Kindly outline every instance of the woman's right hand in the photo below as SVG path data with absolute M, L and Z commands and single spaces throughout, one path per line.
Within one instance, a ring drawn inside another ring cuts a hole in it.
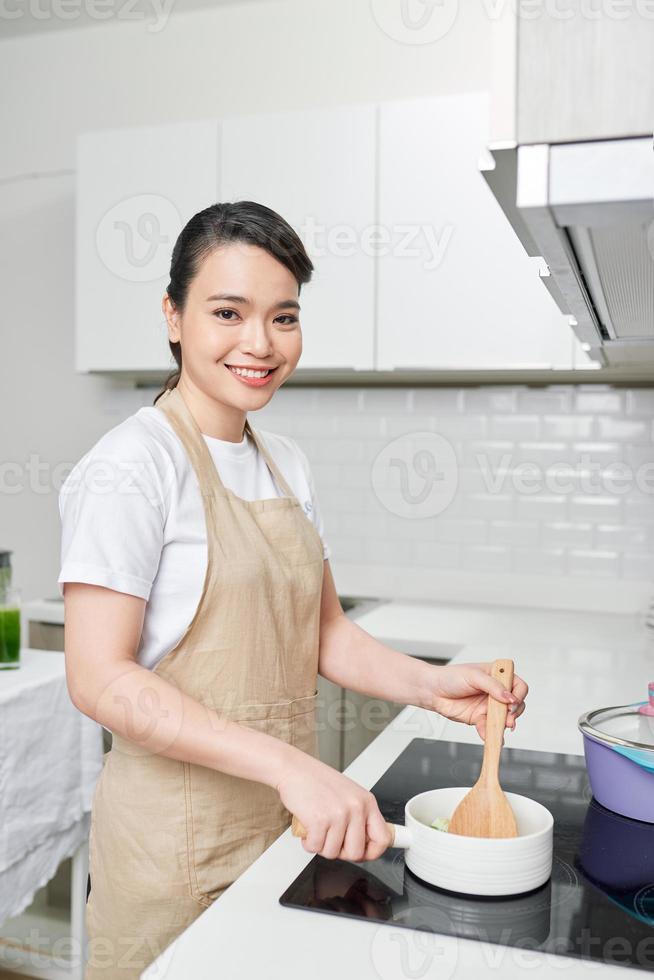
M 276 786 L 284 806 L 299 819 L 306 829 L 307 835 L 302 844 L 306 851 L 331 859 L 337 858 L 353 862 L 374 860 L 383 854 L 392 841 L 374 795 L 340 772 L 310 755 L 299 752 L 293 755 Z

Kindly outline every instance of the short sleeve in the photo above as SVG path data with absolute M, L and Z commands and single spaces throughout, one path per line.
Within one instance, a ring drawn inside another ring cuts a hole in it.
M 301 463 L 306 479 L 310 494 L 310 511 L 308 515 L 314 524 L 320 536 L 323 543 L 323 558 L 328 559 L 331 554 L 330 546 L 325 542 L 323 518 L 317 495 L 313 476 L 309 462 L 304 452 L 294 440 L 292 440 L 293 444 Z
M 81 582 L 95 584 L 148 599 L 159 565 L 164 539 L 165 508 L 161 476 L 145 442 L 130 434 L 118 434 L 119 426 L 100 440 L 74 467 L 64 482 L 59 493 L 59 509 L 61 521 L 61 566 L 58 582 L 62 596 L 64 582 Z

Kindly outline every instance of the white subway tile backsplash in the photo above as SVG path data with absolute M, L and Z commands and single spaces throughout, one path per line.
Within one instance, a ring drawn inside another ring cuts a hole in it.
M 649 444 L 652 450 L 652 425 L 650 420 L 634 419 L 628 419 L 620 417 L 600 416 L 598 420 L 598 438 L 602 440 L 620 440 L 621 442 Z
M 543 523 L 542 528 L 542 544 L 545 549 L 573 549 L 586 550 L 592 548 L 593 538 L 593 525 L 588 523 L 553 522 L 555 523 Z
M 654 554 L 638 553 L 627 553 L 623 554 L 622 573 L 624 579 L 636 579 L 642 581 L 652 580 L 654 589 Z
M 489 520 L 509 520 L 514 514 L 514 500 L 511 495 L 491 494 L 473 494 L 468 496 L 465 505 L 468 512 L 478 518 L 483 518 Z
M 564 387 L 556 388 L 552 386 L 547 389 L 524 389 L 517 392 L 517 412 L 525 414 L 537 414 L 541 416 L 558 413 L 570 413 L 572 409 L 572 389 Z
M 568 462 L 573 454 L 572 450 L 563 442 L 520 442 L 515 449 L 515 458 L 523 462 L 533 462 L 543 467 L 554 465 L 563 462 Z
M 488 536 L 488 526 L 485 521 L 472 519 L 466 520 L 456 520 L 439 518 L 436 522 L 434 530 L 434 539 L 439 542 L 461 544 L 485 544 Z
M 494 546 L 463 546 L 463 568 L 473 572 L 511 572 L 511 552 L 509 548 Z
M 409 414 L 397 415 L 386 417 L 385 422 L 384 430 L 381 434 L 389 441 L 402 436 L 425 431 L 429 432 L 436 431 L 432 417 L 427 415 Z
M 537 546 L 540 538 L 540 527 L 536 522 L 500 521 L 493 521 L 490 526 L 489 533 L 489 544 L 494 545 L 505 545 L 520 549 Z
M 549 441 L 588 439 L 592 437 L 594 426 L 594 419 L 592 415 L 563 415 L 559 416 L 545 415 L 542 421 L 542 438 Z
M 535 415 L 519 415 L 497 415 L 490 419 L 490 428 L 489 435 L 491 439 L 516 441 L 535 440 L 540 437 L 541 423 L 540 417 Z
M 371 387 L 361 389 L 362 397 L 362 402 L 360 410 L 366 413 L 373 412 L 379 412 L 387 416 L 395 416 L 396 414 L 407 413 L 411 412 L 412 388 L 399 388 Z
M 613 390 L 608 386 L 598 385 L 596 386 L 580 386 L 577 390 L 575 404 L 576 411 L 596 414 L 613 413 L 620 413 L 624 411 L 624 393 L 619 390 Z
M 649 388 L 631 389 L 626 392 L 626 411 L 628 415 L 642 415 L 646 417 L 651 421 L 654 416 L 654 390 Z
M 649 486 L 654 494 L 654 443 L 647 445 L 627 446 L 625 457 L 626 461 L 634 471 L 634 479 L 638 484 L 642 484 L 641 489 Z
M 482 412 L 489 415 L 510 413 L 516 411 L 518 393 L 515 387 L 484 387 L 480 388 L 468 388 L 461 390 L 463 411 L 475 413 Z
M 603 466 L 607 466 L 617 461 L 622 461 L 625 456 L 625 446 L 616 442 L 585 441 L 573 443 L 573 448 L 577 455 L 582 466 L 586 465 L 599 463 Z
M 487 420 L 484 416 L 470 414 L 463 416 L 445 415 L 433 418 L 429 428 L 451 441 L 461 440 L 482 439 L 487 435 Z
M 564 521 L 567 515 L 567 501 L 565 496 L 553 496 L 544 495 L 532 496 L 520 495 L 516 501 L 516 516 L 517 520 L 534 521 Z
M 654 523 L 654 496 L 641 493 L 634 493 L 625 497 L 624 502 L 624 514 L 625 522 L 630 524 L 635 523 Z
M 462 547 L 457 544 L 448 544 L 441 542 L 421 540 L 413 542 L 412 561 L 421 566 L 442 569 L 457 569 L 461 567 L 461 557 Z
M 601 522 L 612 522 L 619 521 L 621 512 L 621 501 L 619 497 L 598 496 L 594 497 L 588 496 L 573 497 L 570 502 L 570 520 L 579 522 L 590 521 L 594 523 Z
M 410 405 L 411 410 L 419 414 L 426 414 L 436 416 L 456 414 L 461 413 L 464 409 L 464 390 L 455 388 L 444 388 L 440 389 L 428 388 L 417 388 L 412 390 L 412 397 Z
M 375 564 L 392 565 L 411 565 L 414 548 L 414 542 L 410 540 L 392 540 L 369 537 L 364 539 L 362 561 Z
M 563 548 L 557 549 L 545 548 L 541 549 L 516 547 L 513 551 L 513 572 L 524 574 L 563 575 L 566 571 L 566 553 Z
M 294 437 L 309 459 L 334 561 L 530 575 L 608 577 L 654 581 L 654 388 L 618 389 L 599 384 L 584 386 L 492 386 L 427 388 L 283 388 L 267 408 L 251 416 L 254 425 Z M 453 481 L 451 502 L 435 500 L 434 508 L 415 520 L 393 512 L 402 503 L 398 493 L 399 470 L 388 467 L 372 474 L 376 458 L 397 438 L 399 456 L 406 464 L 412 495 L 428 494 L 435 472 L 443 473 L 442 458 L 434 459 L 434 469 L 417 460 L 410 434 L 424 431 L 438 434 L 451 444 L 457 468 L 444 474 Z
M 516 458 L 514 444 L 509 441 L 496 441 L 492 440 L 484 441 L 476 440 L 471 442 L 459 442 L 457 449 L 457 456 L 461 465 L 470 467 L 481 468 L 483 472 L 492 472 L 499 468 L 509 467 Z
M 568 570 L 570 574 L 594 577 L 617 577 L 619 572 L 619 553 L 611 551 L 580 551 L 572 550 L 568 556 Z
M 599 524 L 595 530 L 595 546 L 600 550 L 631 551 L 636 552 L 647 551 L 650 543 L 650 537 L 646 526 L 642 526 L 611 524 Z

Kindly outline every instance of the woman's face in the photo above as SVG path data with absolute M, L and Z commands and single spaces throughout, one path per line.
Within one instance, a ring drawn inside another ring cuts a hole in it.
M 190 286 L 183 314 L 177 315 L 166 294 L 162 305 L 168 321 L 170 340 L 181 342 L 183 373 L 191 384 L 209 397 L 246 413 L 263 407 L 295 369 L 302 350 L 297 281 L 291 272 L 268 252 L 258 246 L 241 243 L 232 243 L 214 250 L 206 256 Z M 264 378 L 238 376 L 234 368 L 269 370 Z

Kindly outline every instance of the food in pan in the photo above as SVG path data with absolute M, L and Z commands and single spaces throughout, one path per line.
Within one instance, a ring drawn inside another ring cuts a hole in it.
M 449 820 L 445 818 L 438 817 L 429 825 L 432 827 L 440 831 L 447 832 L 449 828 Z

